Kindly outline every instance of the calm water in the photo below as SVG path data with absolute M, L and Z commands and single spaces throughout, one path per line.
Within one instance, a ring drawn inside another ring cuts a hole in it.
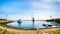
M 60 24 L 51 22 L 41 21 L 35 21 L 34 23 L 31 21 L 22 21 L 22 23 L 19 23 L 16 21 L 12 23 L 9 23 L 6 25 L 15 27 L 20 28 L 45 28 L 45 27 L 41 25 L 43 24 L 50 24 L 54 27 L 59 27 L 60 25 Z

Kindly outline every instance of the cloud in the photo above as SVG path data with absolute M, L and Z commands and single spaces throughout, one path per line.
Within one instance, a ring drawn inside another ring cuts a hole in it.
M 33 8 L 31 9 L 44 9 L 42 10 L 46 9 L 44 10 L 52 8 L 53 6 L 50 1 L 49 3 L 46 1 L 34 1 L 36 2 L 32 2 L 31 5 Z
M 2 11 L 2 14 L 3 12 L 7 12 L 7 14 L 14 17 L 14 14 L 15 16 L 20 17 L 20 16 L 23 17 L 24 20 L 26 18 L 27 20 L 28 16 L 31 16 L 32 13 L 34 15 L 34 17 L 38 18 L 36 16 L 38 16 L 39 18 L 41 18 L 41 19 L 44 18 L 45 19 L 45 18 L 48 18 L 51 14 L 55 16 L 58 15 L 59 10 L 60 11 L 60 0 L 20 0 L 18 1 L 18 0 L 15 1 L 5 1 L 2 3 L 2 10 L 1 11 Z M 16 15 L 19 15 L 19 16 Z M 58 12 L 56 13 L 56 12 Z M 25 17 L 25 16 L 27 16 Z M 0 7 L 1 7 L 1 6 Z M 9 17 L 10 18 L 10 17 Z M 24 17 L 25 17 L 25 18 Z M 27 17 L 27 18 L 26 17 Z M 30 17 L 29 18 L 30 18 Z M 45 18 L 44 18 L 45 17 Z

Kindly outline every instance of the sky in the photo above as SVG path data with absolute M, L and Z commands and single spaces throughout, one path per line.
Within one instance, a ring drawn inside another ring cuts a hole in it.
M 22 20 L 27 19 L 25 20 L 29 19 L 28 20 L 32 18 L 32 14 L 34 18 L 35 17 L 36 20 L 39 20 L 50 19 L 51 14 L 52 16 L 52 18 L 60 18 L 60 0 L 0 0 L 0 18 L 6 18 L 6 13 L 7 15 L 7 19 L 15 20 L 18 19 L 24 19 Z

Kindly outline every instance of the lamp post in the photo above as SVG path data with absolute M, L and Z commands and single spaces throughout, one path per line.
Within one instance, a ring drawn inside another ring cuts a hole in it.
M 6 21 L 7 19 L 7 13 L 6 15 Z
M 33 24 L 33 29 L 34 27 L 34 23 L 35 21 L 33 16 L 32 20 Z
M 32 19 L 33 27 L 34 29 L 34 25 L 35 19 L 33 16 L 34 15 L 31 15 Z
M 52 16 L 50 16 L 50 19 L 52 19 Z

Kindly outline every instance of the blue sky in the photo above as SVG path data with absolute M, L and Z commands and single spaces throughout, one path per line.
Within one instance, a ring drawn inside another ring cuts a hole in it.
M 21 19 L 19 18 L 24 19 L 31 19 L 31 15 L 32 15 L 36 18 L 34 19 L 49 19 L 51 14 L 53 17 L 54 18 L 59 18 L 60 16 L 60 0 L 0 0 L 0 18 L 5 18 L 6 13 L 8 15 L 8 19 Z

